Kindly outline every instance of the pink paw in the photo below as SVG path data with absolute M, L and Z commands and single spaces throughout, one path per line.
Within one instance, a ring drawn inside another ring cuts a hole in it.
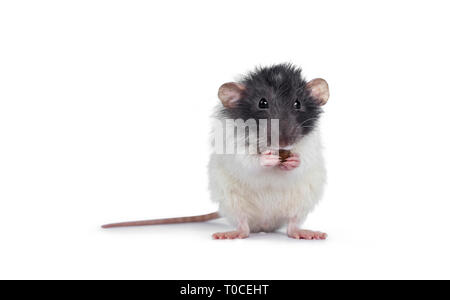
M 327 234 L 317 231 L 295 229 L 288 232 L 288 236 L 295 239 L 318 240 L 324 240 L 327 238 Z
M 293 153 L 290 157 L 288 157 L 285 161 L 281 163 L 280 168 L 283 170 L 288 170 L 286 171 L 292 170 L 300 166 L 300 159 L 298 155 L 298 154 Z
M 280 164 L 280 159 L 278 155 L 273 153 L 273 152 L 269 150 L 264 152 L 263 152 L 260 157 L 260 162 L 261 166 L 267 167 L 271 167 L 276 166 Z
M 213 239 L 235 239 L 237 238 L 241 239 L 246 238 L 250 235 L 249 234 L 244 232 L 238 231 L 231 231 L 229 232 L 223 232 L 215 233 L 212 235 Z

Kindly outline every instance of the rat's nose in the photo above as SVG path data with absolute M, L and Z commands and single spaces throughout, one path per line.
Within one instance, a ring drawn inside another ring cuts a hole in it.
M 287 133 L 281 133 L 279 139 L 279 145 L 281 149 L 286 148 L 292 145 L 294 141 L 294 139 L 292 135 Z

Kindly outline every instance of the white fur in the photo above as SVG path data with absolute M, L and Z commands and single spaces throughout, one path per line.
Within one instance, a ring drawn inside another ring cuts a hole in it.
M 251 232 L 273 231 L 286 224 L 289 220 L 296 219 L 299 225 L 306 219 L 307 214 L 311 211 L 321 198 L 326 178 L 326 173 L 324 164 L 319 130 L 315 129 L 293 146 L 292 152 L 299 154 L 301 163 L 299 167 L 290 171 L 281 170 L 277 167 L 262 167 L 259 162 L 259 155 L 229 154 L 211 154 L 209 165 L 209 186 L 212 200 L 219 203 L 219 213 L 230 221 L 233 225 L 238 226 L 243 216 L 247 220 Z

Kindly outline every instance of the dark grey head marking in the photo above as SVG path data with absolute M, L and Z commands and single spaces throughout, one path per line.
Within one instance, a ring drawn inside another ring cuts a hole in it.
M 322 111 L 321 106 L 327 102 L 329 94 L 327 81 L 320 79 L 315 79 L 309 82 L 303 79 L 300 68 L 290 64 L 279 64 L 267 67 L 260 67 L 249 73 L 239 83 L 225 83 L 219 90 L 219 97 L 224 106 L 221 113 L 224 118 L 233 119 L 254 119 L 258 122 L 262 119 L 267 119 L 270 125 L 270 119 L 279 119 L 280 148 L 290 146 L 312 131 L 315 127 Z

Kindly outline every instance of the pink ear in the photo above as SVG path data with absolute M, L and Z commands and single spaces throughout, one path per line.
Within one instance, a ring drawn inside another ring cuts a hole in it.
M 307 87 L 310 91 L 312 96 L 315 98 L 319 105 L 324 105 L 327 103 L 329 96 L 329 89 L 328 84 L 324 79 L 318 78 L 314 79 L 307 83 Z
M 229 82 L 224 84 L 220 87 L 218 92 L 218 96 L 222 103 L 224 107 L 232 107 L 236 104 L 238 100 L 242 98 L 243 92 L 245 91 L 245 87 L 242 84 L 233 82 Z

